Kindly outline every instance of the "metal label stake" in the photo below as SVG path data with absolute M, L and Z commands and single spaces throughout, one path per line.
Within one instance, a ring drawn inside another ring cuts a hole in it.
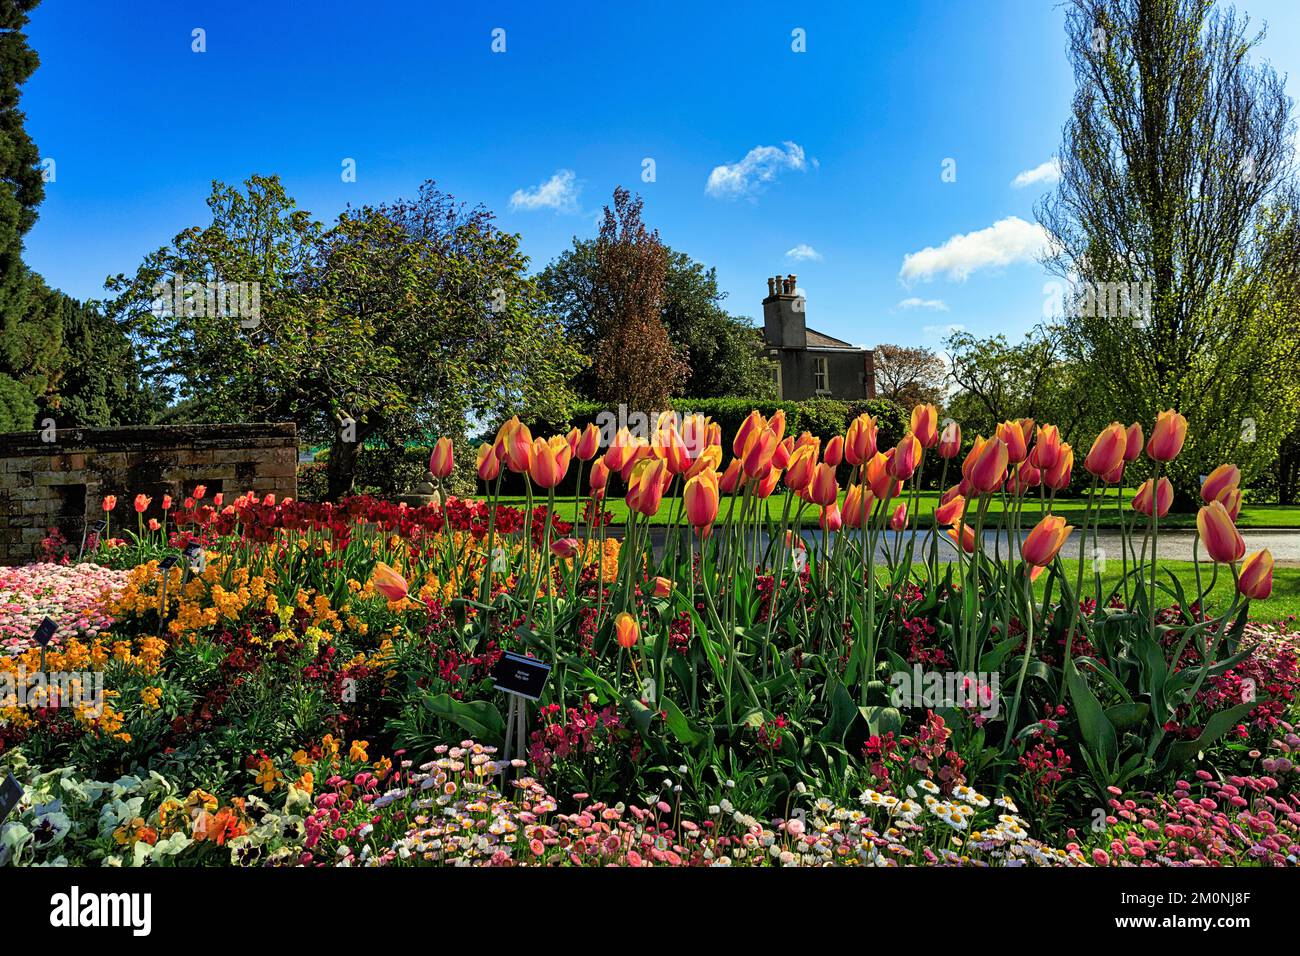
M 495 667 L 492 676 L 495 688 L 506 693 L 509 699 L 503 748 L 504 773 L 508 772 L 510 761 L 516 757 L 526 760 L 527 746 L 527 716 L 528 702 L 539 700 L 552 668 L 549 662 L 505 651 Z

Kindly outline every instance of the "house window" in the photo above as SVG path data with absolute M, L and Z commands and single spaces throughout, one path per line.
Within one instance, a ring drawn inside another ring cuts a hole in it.
M 775 386 L 776 394 L 778 400 L 783 400 L 782 387 L 782 370 L 780 361 L 778 360 L 771 363 L 769 370 L 771 379 Z
M 829 383 L 828 365 L 826 357 L 814 357 L 814 389 L 819 394 L 830 393 Z

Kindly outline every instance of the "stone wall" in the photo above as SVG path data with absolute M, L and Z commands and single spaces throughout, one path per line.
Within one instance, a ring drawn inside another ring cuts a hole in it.
M 133 500 L 141 492 L 155 499 L 147 517 L 160 515 L 161 496 L 169 494 L 179 502 L 198 485 L 206 485 L 208 496 L 222 491 L 228 498 L 246 491 L 296 497 L 298 449 L 295 426 L 291 423 L 100 428 L 0 434 L 0 563 L 13 564 L 31 560 L 49 528 L 57 527 L 70 541 L 79 542 L 85 522 L 102 518 L 102 497 L 115 494 L 120 502 L 113 515 L 115 528 L 123 521 L 134 526 Z

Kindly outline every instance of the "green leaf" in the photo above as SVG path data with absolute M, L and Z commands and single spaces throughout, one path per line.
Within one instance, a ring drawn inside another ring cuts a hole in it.
M 1206 722 L 1199 737 L 1192 741 L 1180 740 L 1171 745 L 1163 762 L 1163 766 L 1168 769 L 1176 767 L 1204 751 L 1239 722 L 1241 718 L 1247 715 L 1258 705 L 1254 702 L 1250 702 L 1213 714 Z
M 1085 743 L 1085 748 L 1092 757 L 1095 766 L 1110 768 L 1118 755 L 1118 746 L 1115 731 L 1086 680 L 1071 660 L 1067 666 L 1065 676 L 1068 690 L 1075 705 L 1075 711 Z
M 459 701 L 444 693 L 426 699 L 426 707 L 439 718 L 450 721 L 465 730 L 469 736 L 485 742 L 497 742 L 504 739 L 505 729 L 505 722 L 496 706 L 487 700 Z

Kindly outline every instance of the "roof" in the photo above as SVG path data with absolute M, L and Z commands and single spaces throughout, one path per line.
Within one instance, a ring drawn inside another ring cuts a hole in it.
M 807 347 L 811 349 L 820 348 L 828 348 L 858 351 L 865 351 L 850 343 L 807 328 L 806 333 Z

